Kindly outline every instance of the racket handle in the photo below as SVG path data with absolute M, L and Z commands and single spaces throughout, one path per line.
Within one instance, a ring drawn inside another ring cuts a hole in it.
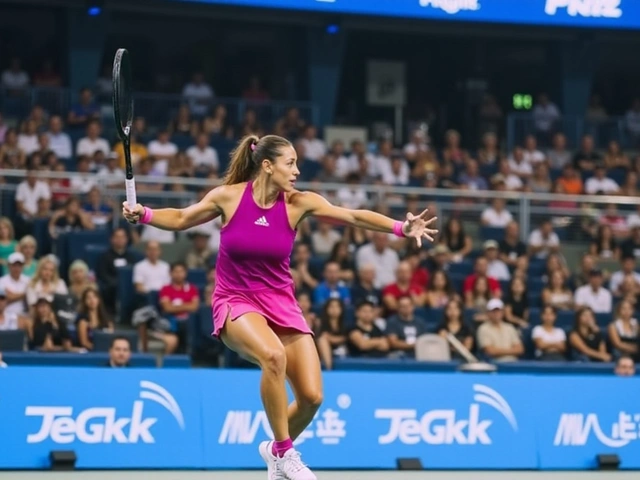
M 135 181 L 132 177 L 132 179 L 125 179 L 126 196 L 126 200 L 130 208 L 134 208 L 137 203 L 136 190 L 135 185 Z

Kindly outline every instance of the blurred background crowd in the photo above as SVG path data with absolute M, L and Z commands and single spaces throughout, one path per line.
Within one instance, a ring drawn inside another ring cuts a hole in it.
M 155 207 L 186 205 L 200 198 L 222 178 L 233 146 L 245 134 L 277 134 L 289 138 L 296 148 L 303 188 L 324 193 L 332 202 L 350 208 L 369 208 L 396 217 L 428 207 L 440 219 L 437 241 L 420 248 L 395 236 L 307 221 L 300 225 L 290 265 L 301 309 L 316 334 L 318 349 L 326 369 L 343 357 L 436 360 L 460 359 L 460 353 L 445 340 L 449 333 L 481 359 L 489 361 L 551 361 L 608 362 L 618 358 L 640 361 L 639 293 L 640 225 L 639 179 L 640 171 L 640 100 L 631 87 L 613 91 L 594 82 L 580 114 L 564 112 L 571 96 L 535 74 L 525 113 L 510 97 L 505 83 L 487 81 L 482 94 L 453 100 L 447 89 L 439 101 L 436 79 L 425 80 L 429 97 L 411 87 L 401 123 L 384 109 L 365 107 L 344 98 L 361 98 L 362 86 L 342 79 L 329 122 L 323 121 L 323 107 L 296 93 L 296 77 L 287 70 L 272 73 L 263 60 L 239 59 L 236 71 L 211 74 L 212 64 L 191 62 L 188 77 L 148 71 L 143 46 L 131 41 L 134 73 L 140 80 L 132 138 L 132 153 L 140 202 Z M 123 148 L 114 133 L 111 105 L 110 49 L 96 63 L 95 82 L 74 87 L 61 68 L 72 60 L 46 54 L 31 60 L 16 31 L 0 56 L 0 331 L 15 331 L 20 349 L 79 352 L 110 348 L 121 340 L 128 349 L 190 356 L 209 364 L 243 364 L 210 337 L 211 315 L 208 303 L 215 285 L 215 264 L 221 225 L 218 220 L 179 234 L 123 223 L 120 213 L 124 175 Z M 397 51 L 407 47 L 407 38 L 394 38 Z M 450 74 L 436 72 L 432 75 L 444 83 Z M 507 73 L 513 84 L 525 73 Z M 614 68 L 601 83 L 611 85 Z M 149 27 L 159 29 L 160 20 L 150 20 Z M 535 57 L 522 68 L 535 68 Z M 488 40 L 485 53 L 496 51 Z M 334 39 L 327 29 L 328 49 Z

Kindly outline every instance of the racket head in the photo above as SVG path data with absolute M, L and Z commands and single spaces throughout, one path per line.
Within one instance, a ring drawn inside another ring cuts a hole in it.
M 117 133 L 123 143 L 125 153 L 126 173 L 127 178 L 132 178 L 133 174 L 130 156 L 130 141 L 131 127 L 134 113 L 133 108 L 132 78 L 130 56 L 128 50 L 121 48 L 118 49 L 114 58 L 112 79 L 113 85 L 113 97 L 114 117 Z

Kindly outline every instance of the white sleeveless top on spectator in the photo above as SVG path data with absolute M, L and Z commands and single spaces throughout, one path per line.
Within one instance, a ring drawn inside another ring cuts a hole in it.
M 15 197 L 16 201 L 22 202 L 25 209 L 31 214 L 35 214 L 38 209 L 38 201 L 40 198 L 49 199 L 51 198 L 51 191 L 49 186 L 46 182 L 38 180 L 35 183 L 32 189 L 25 180 L 18 185 Z
M 170 270 L 170 265 L 165 261 L 159 260 L 153 265 L 147 258 L 133 265 L 133 284 L 142 284 L 146 291 L 159 291 L 162 287 L 171 283 Z
M 198 167 L 202 165 L 210 167 L 218 171 L 219 165 L 219 160 L 217 152 L 214 148 L 208 146 L 204 149 L 201 150 L 198 146 L 192 146 L 186 150 L 186 154 L 193 162 L 194 166 Z
M 612 179 L 607 177 L 600 179 L 593 177 L 586 180 L 585 186 L 585 190 L 587 194 L 593 195 L 601 191 L 607 194 L 617 192 L 619 188 L 618 184 Z
M 109 144 L 107 140 L 103 138 L 97 138 L 93 140 L 88 137 L 84 137 L 78 141 L 76 151 L 77 156 L 87 156 L 92 157 L 96 151 L 102 151 L 106 157 L 110 152 L 110 148 Z
M 501 212 L 497 212 L 493 207 L 489 207 L 482 212 L 481 219 L 484 223 L 485 221 L 488 226 L 495 227 L 504 227 L 512 221 L 513 217 L 511 213 L 507 210 L 502 210 Z
M 43 287 L 42 281 L 39 280 L 34 286 L 29 285 L 26 290 L 26 300 L 29 307 L 35 305 L 38 299 L 43 297 L 52 302 L 55 294 L 59 294 L 64 295 L 68 294 L 68 289 L 63 279 L 59 279 L 54 289 L 53 293 L 45 293 Z
M 35 152 L 39 150 L 40 146 L 39 147 L 38 136 L 35 134 L 31 135 L 25 134 L 18 134 L 18 145 L 25 153 L 28 156 Z
M 15 294 L 24 294 L 26 291 L 30 281 L 29 277 L 23 274 L 20 277 L 16 282 L 8 273 L 0 278 L 0 289 L 7 291 L 10 291 Z M 25 312 L 24 300 L 19 300 L 21 301 L 7 302 L 5 309 L 5 314 L 14 313 L 19 315 Z
M 546 331 L 542 325 L 538 325 L 533 328 L 531 336 L 532 340 L 539 339 L 548 344 L 553 343 L 561 343 L 566 341 L 566 334 L 564 330 L 555 326 L 551 331 Z M 537 349 L 536 350 L 536 356 L 541 356 L 543 352 Z
M 14 313 L 7 313 L 5 309 L 3 322 L 0 322 L 0 331 L 10 331 L 18 329 L 18 314 Z

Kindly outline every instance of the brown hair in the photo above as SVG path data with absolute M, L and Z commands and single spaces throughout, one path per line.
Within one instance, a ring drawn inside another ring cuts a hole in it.
M 243 138 L 235 149 L 231 152 L 231 161 L 225 175 L 223 184 L 230 185 L 245 182 L 254 177 L 259 169 L 262 160 L 267 159 L 273 163 L 280 154 L 280 148 L 291 146 L 291 142 L 283 137 L 272 135 L 268 135 L 261 138 L 255 135 L 248 135 Z

